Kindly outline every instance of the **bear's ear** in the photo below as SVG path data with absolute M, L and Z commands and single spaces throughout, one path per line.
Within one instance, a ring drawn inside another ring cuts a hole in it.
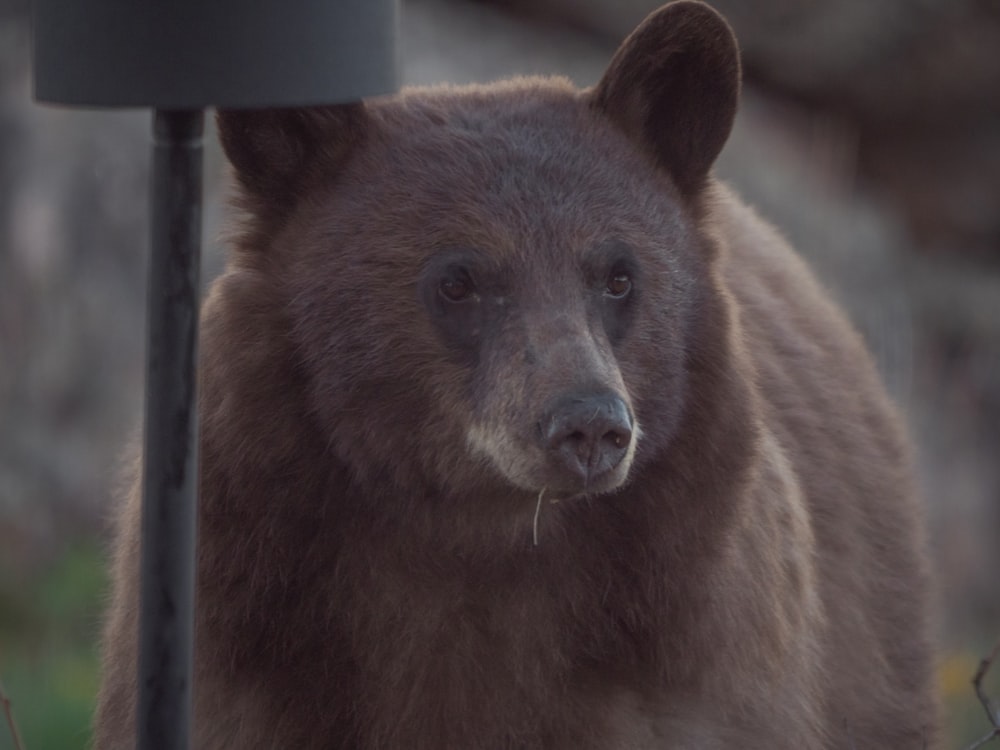
M 290 204 L 305 173 L 315 164 L 320 163 L 327 169 L 335 169 L 365 136 L 369 122 L 367 113 L 362 102 L 336 105 L 294 108 L 219 110 L 216 118 L 220 141 L 241 185 L 250 196 L 258 198 L 269 208 L 279 209 Z
M 735 38 L 726 21 L 708 5 L 690 0 L 680 0 L 664 6 L 650 15 L 621 45 L 601 80 L 590 93 L 593 106 L 610 118 L 632 138 L 649 150 L 657 161 L 674 179 L 681 191 L 689 195 L 698 191 L 730 133 L 737 109 L 740 81 L 739 53 Z

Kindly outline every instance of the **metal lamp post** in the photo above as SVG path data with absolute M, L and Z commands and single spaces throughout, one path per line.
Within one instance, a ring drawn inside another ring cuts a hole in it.
M 396 84 L 396 0 L 300 0 L 296 3 L 175 0 L 163 3 L 136 3 L 131 0 L 34 0 L 34 95 L 39 102 L 86 107 L 150 107 L 154 109 L 146 396 L 143 463 L 142 578 L 137 747 L 143 750 L 181 750 L 190 746 L 197 490 L 197 404 L 196 373 L 202 186 L 202 138 L 205 107 L 268 107 L 334 103 L 392 91 Z

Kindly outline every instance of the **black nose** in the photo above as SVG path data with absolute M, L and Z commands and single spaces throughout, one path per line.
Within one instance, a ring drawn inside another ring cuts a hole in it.
M 632 437 L 633 423 L 627 407 L 621 398 L 609 391 L 595 394 L 561 398 L 552 407 L 541 422 L 542 439 L 550 456 L 586 485 L 614 469 L 622 460 L 628 451 Z

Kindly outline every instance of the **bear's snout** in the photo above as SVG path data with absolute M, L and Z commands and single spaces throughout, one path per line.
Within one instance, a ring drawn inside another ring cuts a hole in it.
M 557 468 L 567 473 L 573 482 L 579 482 L 583 488 L 590 488 L 602 482 L 623 460 L 629 452 L 633 436 L 633 420 L 625 403 L 616 393 L 606 391 L 559 398 L 547 411 L 540 423 L 543 444 L 549 458 Z

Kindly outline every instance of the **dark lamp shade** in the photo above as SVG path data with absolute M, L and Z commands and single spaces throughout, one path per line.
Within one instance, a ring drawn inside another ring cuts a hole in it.
M 212 106 L 239 107 L 287 106 L 341 102 L 394 91 L 396 84 L 396 0 L 117 0 L 34 0 L 34 94 L 38 101 L 65 105 L 154 107 L 161 109 L 192 109 Z

